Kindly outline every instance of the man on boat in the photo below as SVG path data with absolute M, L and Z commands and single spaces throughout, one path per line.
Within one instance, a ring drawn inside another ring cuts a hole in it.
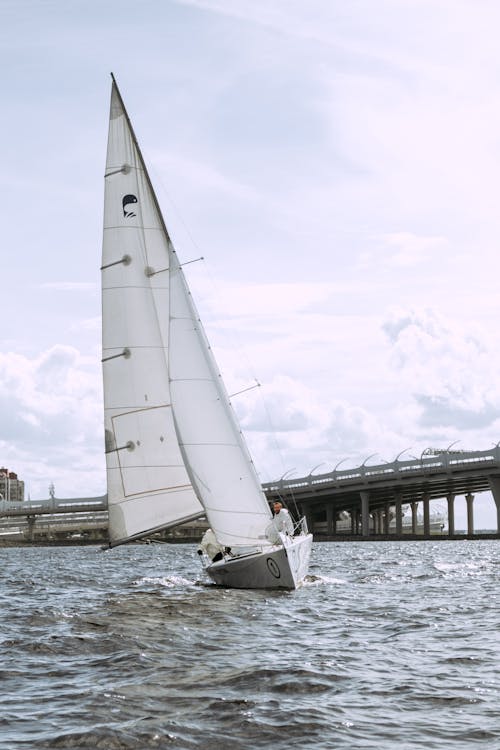
M 294 532 L 294 525 L 288 510 L 284 508 L 280 501 L 275 501 L 273 505 L 274 516 L 272 525 L 277 532 L 283 533 L 289 536 L 293 536 Z
M 201 555 L 206 554 L 213 563 L 223 559 L 224 553 L 227 549 L 221 546 L 218 542 L 212 529 L 208 527 L 201 540 L 198 550 L 198 554 Z

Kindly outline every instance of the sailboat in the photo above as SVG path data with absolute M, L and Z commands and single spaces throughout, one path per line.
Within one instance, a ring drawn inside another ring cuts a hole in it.
M 291 535 L 275 529 L 270 510 L 193 301 L 182 268 L 167 229 L 145 163 L 113 74 L 105 180 L 102 264 L 102 361 L 104 392 L 104 413 L 110 548 L 206 515 L 217 552 L 210 556 L 211 545 L 202 545 L 200 551 L 206 573 L 214 583 L 227 587 L 266 589 L 295 589 L 305 580 L 313 541 L 303 519 Z

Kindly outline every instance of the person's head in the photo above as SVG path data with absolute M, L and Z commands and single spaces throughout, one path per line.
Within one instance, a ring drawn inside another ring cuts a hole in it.
M 275 501 L 273 504 L 273 509 L 275 514 L 279 514 L 282 508 L 283 507 L 281 502 L 279 501 Z

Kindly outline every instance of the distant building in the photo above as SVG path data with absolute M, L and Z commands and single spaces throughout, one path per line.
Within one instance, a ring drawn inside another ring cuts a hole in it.
M 0 470 L 0 496 L 7 501 L 16 502 L 20 502 L 24 501 L 24 480 L 19 480 L 16 473 L 10 471 L 3 466 Z

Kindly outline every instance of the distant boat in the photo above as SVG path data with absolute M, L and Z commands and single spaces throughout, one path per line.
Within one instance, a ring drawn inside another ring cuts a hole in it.
M 205 514 L 211 527 L 212 544 L 203 544 L 201 550 L 206 572 L 215 583 L 229 587 L 267 589 L 299 587 L 307 573 L 312 542 L 303 518 L 291 533 L 276 532 L 269 507 L 217 367 L 168 232 L 138 144 L 114 77 L 113 76 L 105 180 L 104 225 L 102 261 L 102 351 L 107 487 L 109 511 L 109 543 L 112 547 L 183 523 Z

